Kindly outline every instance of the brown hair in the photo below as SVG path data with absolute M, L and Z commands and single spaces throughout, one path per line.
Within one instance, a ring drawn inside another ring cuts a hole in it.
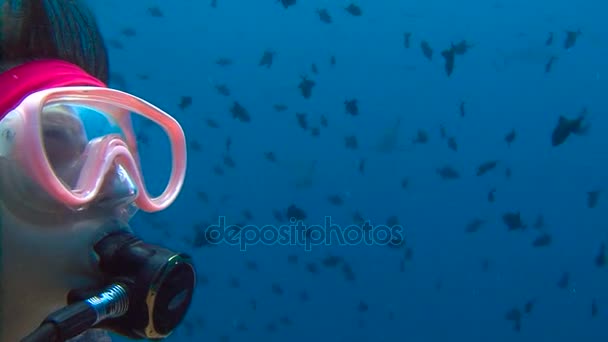
M 55 58 L 67 61 L 77 65 L 106 84 L 108 80 L 108 59 L 107 50 L 95 19 L 82 0 L 0 0 L 0 72 L 1 72 L 28 61 L 47 58 Z

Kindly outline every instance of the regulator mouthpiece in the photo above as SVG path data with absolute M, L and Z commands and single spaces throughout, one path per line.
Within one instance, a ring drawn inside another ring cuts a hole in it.
M 125 283 L 129 290 L 129 307 L 126 313 L 120 317 L 109 319 L 101 322 L 98 326 L 132 338 L 162 339 L 168 336 L 181 322 L 186 314 L 192 299 L 196 279 L 195 270 L 190 257 L 184 254 L 174 252 L 165 248 L 145 243 L 130 232 L 124 231 L 118 231 L 105 237 L 96 244 L 94 249 L 100 258 L 100 270 L 114 282 Z

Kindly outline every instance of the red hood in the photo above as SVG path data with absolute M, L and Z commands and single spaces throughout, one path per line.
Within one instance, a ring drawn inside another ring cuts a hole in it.
M 39 60 L 25 63 L 4 72 L 0 74 L 0 120 L 20 103 L 24 98 L 33 93 L 42 90 L 56 87 L 75 86 L 90 86 L 107 87 L 104 83 L 92 76 L 76 65 L 60 60 L 54 60 Z

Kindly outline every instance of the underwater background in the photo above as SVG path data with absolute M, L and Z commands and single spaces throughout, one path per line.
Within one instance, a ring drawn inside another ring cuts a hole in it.
M 153 215 L 140 212 L 132 221 L 133 228 L 145 239 L 192 255 L 199 273 L 196 294 L 186 320 L 167 341 L 553 341 L 606 341 L 608 337 L 608 271 L 604 247 L 608 240 L 606 219 L 608 156 L 608 29 L 605 23 L 606 3 L 596 0 L 565 1 L 517 0 L 406 1 L 390 0 L 204 0 L 154 1 L 90 0 L 110 50 L 112 86 L 143 97 L 176 117 L 185 131 L 189 146 L 187 179 L 178 200 L 169 209 Z M 218 239 L 208 229 L 223 217 L 230 224 L 249 228 L 290 224 L 290 217 L 309 225 L 323 225 L 327 217 L 344 232 L 351 225 L 394 228 L 399 234 L 384 243 L 314 243 L 257 242 L 244 247 Z M 152 127 L 137 123 L 145 176 L 153 189 L 168 177 L 168 143 Z

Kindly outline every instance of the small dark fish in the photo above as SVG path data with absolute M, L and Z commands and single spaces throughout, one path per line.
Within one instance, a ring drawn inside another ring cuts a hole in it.
M 109 82 L 117 88 L 123 90 L 127 89 L 127 84 L 126 79 L 122 75 L 118 73 L 112 72 L 109 76 Z
M 558 122 L 552 133 L 551 141 L 553 147 L 558 146 L 564 143 L 568 137 L 572 134 L 579 135 L 584 135 L 588 132 L 589 124 L 585 124 L 584 120 L 587 112 L 584 108 L 582 112 L 578 117 L 574 119 L 569 119 L 563 116 L 559 116 Z
M 319 273 L 319 269 L 317 264 L 312 262 L 306 264 L 306 270 L 310 273 L 315 275 Z
M 386 221 L 386 226 L 391 227 L 399 226 L 400 225 L 400 221 L 397 215 L 392 215 L 388 217 Z
M 544 227 L 544 218 L 542 215 L 538 215 L 533 226 L 535 229 L 540 230 Z
M 332 19 L 327 9 L 319 9 L 315 12 L 318 14 L 320 21 L 328 24 L 332 23 Z
M 325 115 L 321 115 L 320 120 L 320 125 L 326 128 L 328 127 L 328 120 L 326 116 Z
M 344 9 L 350 14 L 354 16 L 360 16 L 362 15 L 362 11 L 361 8 L 353 3 L 352 3 Z
M 253 216 L 252 212 L 248 209 L 244 209 L 241 213 L 244 219 L 248 221 L 253 220 Z
M 550 234 L 546 233 L 541 233 L 540 235 L 533 240 L 532 245 L 534 247 L 545 247 L 550 245 L 552 241 L 552 237 Z
M 603 267 L 605 266 L 607 261 L 608 261 L 606 253 L 606 246 L 603 242 L 600 246 L 599 250 L 594 260 L 597 267 Z
M 478 166 L 477 171 L 477 176 L 481 176 L 494 169 L 497 165 L 498 161 L 496 160 L 493 160 L 485 162 Z
M 188 147 L 194 151 L 200 152 L 202 149 L 202 145 L 196 140 L 190 140 L 188 145 L 190 146 Z
M 285 220 L 285 219 L 281 211 L 277 209 L 273 209 L 272 212 L 272 214 L 275 220 L 279 222 L 284 222 Z
M 318 74 L 318 72 L 319 74 L 318 69 L 315 63 L 314 62 L 311 66 L 311 72 L 314 74 Z
M 276 163 L 277 159 L 276 160 L 276 156 L 274 152 L 265 152 L 264 155 L 265 159 L 269 161 L 270 162 Z
M 310 132 L 311 136 L 316 137 L 318 137 L 320 134 L 320 128 L 318 127 L 312 127 L 310 130 Z
M 263 55 L 260 60 L 258 64 L 260 65 L 258 66 L 264 66 L 268 68 L 270 68 L 272 65 L 274 60 L 275 52 L 274 52 L 270 50 L 265 50 L 267 51 L 264 51 Z
M 552 67 L 555 61 L 557 61 L 558 58 L 555 56 L 551 56 L 548 61 L 545 65 L 545 72 L 548 73 L 552 70 Z
M 226 152 L 230 152 L 230 149 L 232 145 L 232 139 L 229 137 L 227 137 L 225 143 Z
M 191 106 L 193 102 L 193 100 L 191 96 L 183 96 L 180 98 L 180 102 L 178 105 L 181 110 L 184 110 Z
M 482 261 L 481 266 L 482 272 L 487 272 L 489 270 L 490 266 L 490 261 L 486 258 L 485 257 Z
M 458 148 L 458 146 L 455 137 L 449 137 L 447 143 L 449 148 L 455 152 L 457 152 Z
M 314 81 L 310 80 L 304 76 L 302 76 L 299 84 L 298 87 L 300 90 L 302 95 L 305 99 L 309 99 L 312 95 L 312 90 L 316 84 Z
M 330 268 L 336 267 L 338 265 L 343 261 L 343 258 L 338 256 L 330 255 L 326 257 L 322 260 L 323 267 L 324 266 Z
M 335 66 L 336 64 L 336 58 L 335 56 L 331 56 L 330 59 L 330 64 L 331 66 Z
M 524 310 L 522 311 L 526 314 L 530 314 L 531 313 L 533 309 L 535 304 L 535 300 L 534 299 L 530 299 L 532 300 L 528 300 L 524 305 Z
M 352 135 L 345 137 L 345 147 L 348 149 L 354 150 L 358 149 L 358 141 L 356 136 Z
M 591 308 L 591 317 L 596 317 L 598 315 L 599 311 L 598 305 L 596 299 L 592 299 Z
M 197 278 L 197 285 L 201 285 L 203 286 L 208 285 L 209 281 L 209 279 L 206 275 L 202 274 L 200 274 Z
M 569 273 L 568 272 L 564 272 L 560 278 L 557 283 L 558 288 L 563 289 L 567 289 L 569 285 L 570 277 Z
M 587 207 L 590 208 L 594 208 L 597 206 L 599 199 L 601 191 L 599 190 L 595 190 L 587 193 Z
M 273 106 L 274 110 L 278 112 L 283 112 L 287 110 L 289 108 L 286 105 L 282 104 L 276 104 L 274 105 Z
M 524 229 L 527 227 L 523 222 L 521 218 L 520 212 L 506 212 L 502 217 L 503 222 L 507 227 L 509 231 Z
M 245 262 L 245 267 L 249 270 L 253 271 L 257 271 L 258 270 L 258 266 L 256 262 L 254 261 L 249 260 Z
M 520 312 L 519 308 L 514 308 L 510 310 L 505 314 L 505 319 L 507 320 L 516 322 L 521 321 L 522 315 L 521 310 Z
M 481 219 L 475 218 L 477 219 L 474 219 L 466 225 L 465 230 L 465 232 L 469 233 L 473 233 L 478 231 L 486 221 Z
M 428 133 L 424 130 L 418 130 L 417 133 L 416 137 L 414 138 L 412 142 L 415 144 L 424 144 L 428 143 L 429 137 Z
M 465 117 L 465 102 L 463 101 L 461 101 L 459 108 L 460 115 L 461 117 Z
M 235 101 L 234 101 L 233 105 L 230 110 L 232 117 L 242 122 L 243 122 L 247 123 L 251 121 L 251 118 L 246 108 L 242 106 L 239 102 Z
M 149 7 L 147 11 L 150 16 L 161 18 L 159 17 L 164 17 L 164 15 L 160 8 L 161 7 L 156 6 L 154 7 Z
M 444 125 L 442 123 L 440 126 L 440 135 L 441 139 L 445 139 L 447 137 L 447 133 Z
M 508 168 L 505 168 L 505 177 L 506 179 L 510 179 L 512 176 L 512 171 L 510 167 L 506 167 Z
M 285 326 L 289 326 L 293 325 L 293 321 L 291 320 L 289 316 L 284 315 L 279 318 L 279 323 Z
M 109 39 L 108 41 L 107 39 L 107 45 L 112 48 L 122 50 L 124 49 L 124 47 L 123 43 L 118 40 L 113 39 Z
M 296 0 L 278 0 L 283 6 L 283 7 L 287 9 L 288 8 L 296 4 Z
M 209 230 L 207 230 L 208 225 L 205 223 L 200 223 L 193 226 L 194 232 L 194 240 L 192 243 L 193 248 L 199 248 L 208 246 L 216 244 L 218 242 L 215 237 L 213 237 Z
M 206 119 L 206 123 L 208 127 L 213 128 L 219 128 L 219 125 L 215 120 L 211 119 Z
M 306 302 L 310 300 L 310 296 L 309 295 L 306 291 L 302 291 L 301 293 L 300 291 L 299 297 L 302 302 Z
M 444 68 L 445 71 L 447 76 L 450 77 L 454 70 L 455 64 L 455 53 L 453 49 L 450 49 L 446 50 L 442 50 L 441 54 L 445 61 Z
M 213 167 L 213 173 L 218 176 L 223 176 L 225 173 L 224 169 L 221 166 L 217 165 Z
M 304 211 L 293 204 L 287 208 L 286 212 L 286 216 L 288 220 L 294 219 L 297 221 L 303 221 L 305 220 L 307 216 L 305 212 Z
M 282 287 L 277 283 L 273 283 L 271 286 L 271 289 L 274 294 L 279 295 L 283 295 L 284 293 L 284 291 Z
M 406 242 L 402 237 L 396 236 L 392 238 L 387 246 L 390 248 L 397 249 L 399 249 L 405 246 Z M 404 260 L 408 260 L 407 250 L 406 249 L 406 253 L 404 256 Z
M 354 282 L 356 278 L 354 271 L 353 271 L 351 266 L 347 263 L 343 262 L 342 267 L 342 273 L 346 280 L 350 282 Z
M 200 201 L 203 203 L 209 203 L 209 197 L 207 193 L 199 190 L 199 191 L 196 192 L 196 195 L 199 201 Z
M 210 7 L 215 8 L 217 8 L 217 0 L 211 0 L 210 5 Z
M 357 310 L 360 312 L 366 312 L 370 309 L 369 308 L 368 304 L 363 301 L 360 301 L 357 307 Z
M 364 174 L 365 172 L 366 161 L 365 159 L 361 159 L 359 162 L 358 166 L 358 170 L 360 174 Z
M 278 328 L 276 323 L 274 322 L 270 322 L 266 325 L 265 329 L 267 332 L 272 333 L 276 332 Z M 291 0 L 289 1 L 294 1 L 295 3 L 295 0 Z M 281 1 L 285 1 L 287 0 L 283 0 Z
M 441 168 L 439 168 L 436 170 L 440 177 L 445 180 L 449 180 L 456 179 L 460 178 L 459 172 L 450 166 L 445 166 Z
M 148 135 L 144 132 L 141 132 L 136 135 L 136 142 L 142 146 L 149 146 L 149 142 L 150 140 Z
M 404 47 L 407 49 L 409 49 L 411 45 L 411 38 L 412 34 L 411 32 L 407 32 L 405 33 L 404 34 Z
M 288 263 L 293 265 L 298 264 L 298 261 L 299 259 L 297 255 L 290 254 L 292 255 L 288 255 Z
M 471 45 L 467 44 L 466 40 L 463 40 L 456 44 L 453 44 L 452 42 L 450 50 L 455 54 L 453 55 L 463 55 L 474 45 Z
M 422 41 L 420 45 L 421 48 L 424 56 L 426 58 L 430 61 L 432 61 L 433 54 L 433 50 L 430 46 L 430 44 L 426 41 Z
M 344 102 L 345 106 L 345 110 L 347 114 L 349 114 L 353 116 L 357 116 L 359 113 L 358 103 L 357 99 L 353 99 L 351 100 L 347 100 Z
M 296 117 L 298 124 L 302 129 L 306 130 L 308 129 L 307 114 L 305 113 L 296 113 Z
M 554 34 L 555 33 L 551 32 L 548 35 L 547 40 L 546 38 L 545 45 L 547 46 L 551 46 L 553 44 Z
M 578 37 L 583 33 L 579 30 L 577 31 L 566 31 L 566 38 L 564 42 L 564 47 L 566 50 L 570 50 L 576 44 Z
M 230 277 L 229 282 L 229 286 L 232 288 L 240 288 L 241 284 L 239 279 L 233 276 L 234 277 Z
M 229 66 L 233 64 L 233 60 L 229 58 L 223 57 L 219 57 L 215 62 L 217 65 L 222 66 Z
M 407 189 L 409 186 L 409 179 L 407 178 L 402 178 L 401 182 L 400 184 L 402 189 Z
M 214 85 L 217 92 L 221 95 L 226 96 L 230 96 L 231 93 L 227 85 L 223 84 Z
M 487 198 L 488 202 L 492 203 L 495 202 L 495 194 L 496 190 L 497 189 L 493 188 L 488 192 Z
M 123 28 L 125 29 L 121 30 L 121 34 L 122 34 L 127 37 L 132 37 L 136 36 L 136 30 L 133 28 L 127 27 L 129 28 Z
M 504 139 L 509 147 L 514 141 L 516 137 L 516 132 L 513 128 L 505 137 Z
M 329 203 L 335 206 L 341 206 L 344 204 L 344 200 L 341 195 L 331 195 L 327 197 Z

